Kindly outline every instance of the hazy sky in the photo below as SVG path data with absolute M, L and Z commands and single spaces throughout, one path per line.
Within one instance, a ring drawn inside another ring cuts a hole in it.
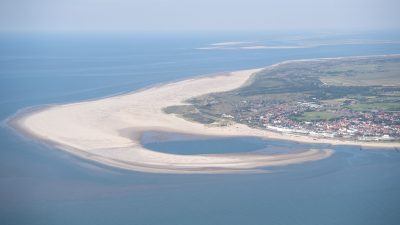
M 8 31 L 142 31 L 155 31 L 178 30 L 184 31 L 203 30 L 300 30 L 361 29 L 365 30 L 374 29 L 400 29 L 400 0 L 259 0 L 109 0 L 0 0 L 0 31 Z

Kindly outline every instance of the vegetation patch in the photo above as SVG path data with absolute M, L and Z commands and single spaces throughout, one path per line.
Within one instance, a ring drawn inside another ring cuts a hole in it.
M 307 122 L 310 121 L 319 121 L 334 120 L 340 118 L 341 116 L 333 112 L 319 112 L 315 111 L 317 112 L 305 112 L 298 116 L 295 116 L 293 117 L 295 120 Z

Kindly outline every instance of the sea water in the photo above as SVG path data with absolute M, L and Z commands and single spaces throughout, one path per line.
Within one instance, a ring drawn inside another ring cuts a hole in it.
M 399 35 L 395 33 L 366 34 L 254 33 L 184 34 L 84 34 L 1 34 L 0 39 L 0 118 L 2 122 L 0 133 L 0 224 L 140 224 L 274 224 L 314 225 L 347 224 L 397 224 L 400 219 L 400 153 L 394 150 L 372 149 L 361 149 L 356 146 L 316 146 L 333 148 L 336 152 L 328 159 L 291 166 L 267 168 L 272 173 L 258 174 L 192 175 L 148 174 L 117 169 L 80 159 L 68 153 L 38 143 L 16 133 L 6 125 L 5 120 L 21 109 L 39 105 L 64 103 L 97 98 L 133 91 L 151 85 L 178 80 L 198 75 L 261 67 L 289 59 L 367 55 L 396 54 L 400 53 Z M 280 151 L 293 151 L 311 146 L 287 141 L 263 140 L 242 137 L 237 139 L 189 140 L 173 139 L 160 142 L 148 140 L 146 146 L 156 151 L 184 154 L 207 154 L 265 150 L 274 154 Z M 272 48 L 247 50 L 238 48 L 216 49 L 199 49 L 209 44 L 230 41 L 249 41 L 275 46 L 296 45 L 302 48 Z

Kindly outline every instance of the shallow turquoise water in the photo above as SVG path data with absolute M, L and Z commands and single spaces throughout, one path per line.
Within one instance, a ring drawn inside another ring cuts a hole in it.
M 180 79 L 201 74 L 266 66 L 283 60 L 291 59 L 376 54 L 400 53 L 400 44 L 340 45 L 300 49 L 231 50 L 203 51 L 194 49 L 210 43 L 234 40 L 262 39 L 266 41 L 281 40 L 281 36 L 298 34 L 225 34 L 207 36 L 178 34 L 166 36 L 148 36 L 144 35 L 108 36 L 15 35 L 5 34 L 0 37 L 0 118 L 3 122 L 0 133 L 0 224 L 179 224 L 286 224 L 335 225 L 398 224 L 400 203 L 400 153 L 396 151 L 374 150 L 361 150 L 355 146 L 336 146 L 333 157 L 320 161 L 286 167 L 267 168 L 274 171 L 270 174 L 212 175 L 165 175 L 140 173 L 116 169 L 79 159 L 67 153 L 47 147 L 18 135 L 4 125 L 4 119 L 23 108 L 37 105 L 76 101 L 127 92 L 157 83 Z M 168 142 L 148 143 L 149 147 L 160 151 L 182 153 L 182 149 L 190 149 L 190 153 L 246 151 L 252 151 L 265 147 L 270 152 L 299 150 L 310 146 L 296 143 L 273 141 L 265 142 L 254 139 L 243 138 L 206 141 L 202 140 L 175 140 Z M 399 40 L 399 34 L 366 34 L 353 36 L 335 35 L 335 40 L 365 37 L 372 39 L 384 39 Z

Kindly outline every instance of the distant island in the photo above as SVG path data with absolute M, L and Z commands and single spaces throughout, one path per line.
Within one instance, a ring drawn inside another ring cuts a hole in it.
M 233 123 L 239 123 L 260 129 L 319 137 L 366 141 L 400 141 L 400 56 L 396 55 L 389 56 L 361 57 L 289 61 L 265 69 L 257 73 L 244 85 L 237 89 L 225 92 L 208 94 L 187 100 L 188 105 L 172 106 L 163 109 L 167 113 L 174 113 L 186 119 L 206 124 L 218 126 L 228 126 Z

